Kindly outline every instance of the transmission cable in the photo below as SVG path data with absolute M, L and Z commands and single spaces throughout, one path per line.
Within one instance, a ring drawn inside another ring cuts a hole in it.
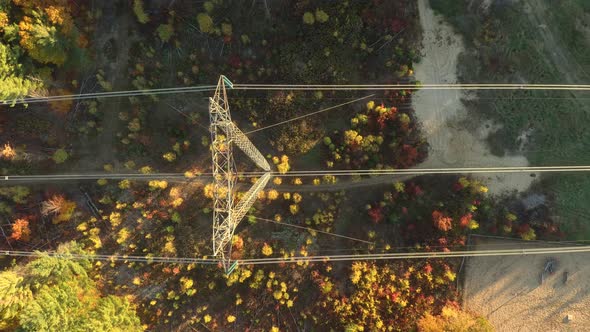
M 578 90 L 585 91 L 590 90 L 590 85 L 576 84 L 578 85 L 554 84 L 461 84 L 421 84 L 378 84 L 356 85 L 319 85 L 303 84 L 299 85 L 293 84 L 233 84 L 233 90 L 313 90 L 370 90 Z
M 303 256 L 250 259 L 238 260 L 238 264 L 245 265 L 282 264 L 288 263 L 309 262 L 328 262 L 349 261 L 372 260 L 390 260 L 413 259 L 436 258 L 473 257 L 510 256 L 533 255 L 566 254 L 590 252 L 590 246 L 577 246 L 579 247 L 545 248 L 500 249 L 461 251 L 451 252 L 447 251 L 429 252 L 401 253 L 379 254 L 334 255 L 316 256 Z
M 375 260 L 390 260 L 440 258 L 485 257 L 537 255 L 582 253 L 590 252 L 590 246 L 576 246 L 572 247 L 548 248 L 493 249 L 489 250 L 481 250 L 424 252 L 373 254 L 335 255 L 262 258 L 232 260 L 241 265 L 263 265 L 308 262 L 333 262 Z M 61 259 L 85 259 L 92 260 L 134 262 L 188 264 L 217 265 L 221 263 L 220 259 L 180 257 L 160 257 L 113 255 L 83 254 L 58 253 L 54 251 L 28 251 L 0 250 L 0 256 L 37 257 L 49 256 Z
M 239 90 L 348 90 L 456 90 L 571 90 L 578 90 L 585 91 L 590 90 L 590 85 L 539 84 L 384 84 L 362 85 L 309 85 L 281 84 L 234 84 L 232 90 Z M 14 100 L 6 100 L 0 101 L 0 105 L 10 105 L 71 100 L 79 100 L 97 98 L 122 97 L 128 97 L 142 95 L 153 95 L 198 92 L 214 91 L 217 85 L 202 85 L 197 86 L 131 90 L 93 93 L 85 93 L 65 95 L 23 98 Z
M 167 94 L 184 93 L 201 92 L 214 91 L 216 87 L 209 85 L 205 86 L 196 86 L 171 88 L 149 89 L 118 91 L 109 92 L 87 93 L 64 95 L 34 97 L 18 99 L 13 101 L 7 100 L 0 101 L 0 104 L 7 105 L 27 104 L 32 103 L 50 102 L 72 100 L 79 100 L 99 98 L 128 97 L 143 95 L 152 95 Z
M 175 257 L 171 257 L 153 256 L 155 257 L 143 256 L 122 255 L 88 254 L 60 253 L 53 251 L 26 251 L 4 250 L 0 250 L 0 256 L 34 257 L 39 257 L 48 256 L 63 259 L 70 259 L 79 260 L 84 259 L 106 261 L 121 261 L 155 263 L 159 263 L 202 264 L 218 264 L 221 260 L 215 258 L 211 259 L 203 258 Z
M 409 169 L 355 170 L 336 170 L 294 171 L 284 174 L 274 171 L 269 173 L 275 177 L 307 177 L 330 176 L 367 176 L 372 175 L 376 176 L 421 175 L 447 174 L 516 173 L 575 172 L 586 172 L 590 171 L 590 166 L 516 166 L 494 167 L 454 168 L 439 168 L 429 169 L 413 168 Z M 106 179 L 121 180 L 125 179 L 134 180 L 156 180 L 179 179 L 189 178 L 183 173 L 157 173 L 149 174 L 127 173 L 116 174 L 110 173 L 97 173 L 85 174 L 24 175 L 8 175 L 0 176 L 0 182 L 24 182 L 90 180 Z M 238 178 L 242 177 L 246 178 L 259 177 L 267 173 L 263 171 L 254 171 L 252 172 L 241 172 L 234 174 Z M 195 177 L 212 177 L 214 173 L 209 172 L 196 174 Z

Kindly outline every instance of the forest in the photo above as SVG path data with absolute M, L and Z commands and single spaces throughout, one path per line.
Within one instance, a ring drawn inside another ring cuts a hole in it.
M 0 176 L 103 174 L 103 179 L 0 183 L 0 249 L 38 253 L 29 257 L 0 256 L 0 329 L 8 331 L 162 331 L 311 331 L 494 331 L 487 320 L 463 308 L 458 280 L 460 259 L 375 260 L 346 262 L 321 261 L 239 266 L 228 275 L 218 264 L 181 263 L 177 258 L 210 258 L 213 185 L 210 175 L 211 161 L 208 104 L 212 91 L 103 97 L 91 94 L 135 90 L 212 85 L 223 75 L 240 84 L 314 84 L 415 83 L 413 65 L 420 61 L 421 33 L 415 0 L 329 1 L 300 0 L 283 2 L 214 0 L 201 2 L 181 1 L 0 0 L 0 133 Z M 429 145 L 412 105 L 413 90 L 367 91 L 229 90 L 229 101 L 234 121 L 281 175 L 274 177 L 233 234 L 231 259 L 303 257 L 330 254 L 456 251 L 468 249 L 469 234 L 494 234 L 524 239 L 563 239 L 566 235 L 553 221 L 527 212 L 508 198 L 489 195 L 485 182 L 466 175 L 381 177 L 377 175 L 297 177 L 288 174 L 297 170 L 409 169 L 418 165 L 428 157 Z M 361 98 L 338 109 L 266 129 L 271 125 Z M 240 177 L 236 196 L 240 198 L 255 178 Z M 252 169 L 246 157 L 236 154 L 237 169 Z M 148 181 L 116 176 L 126 173 L 153 175 Z M 42 98 L 86 94 L 85 99 Z M 182 174 L 173 178 L 157 177 L 160 173 Z M 329 236 L 344 233 L 348 238 Z

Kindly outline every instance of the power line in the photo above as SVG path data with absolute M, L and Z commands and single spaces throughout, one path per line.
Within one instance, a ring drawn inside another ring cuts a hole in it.
M 590 90 L 590 85 L 539 84 L 384 84 L 362 85 L 307 85 L 285 84 L 233 84 L 233 90 L 345 90 L 349 91 L 356 90 L 573 90 L 586 91 Z M 0 104 L 9 105 L 71 100 L 79 100 L 97 98 L 126 97 L 145 95 L 152 95 L 199 92 L 212 91 L 216 88 L 213 84 L 197 86 L 164 88 L 131 90 L 91 93 L 24 98 L 15 100 L 6 100 L 0 101 Z
M 590 252 L 590 246 L 579 246 L 577 247 L 547 248 L 498 249 L 490 250 L 477 250 L 449 252 L 444 251 L 432 252 L 399 253 L 381 254 L 332 255 L 318 256 L 299 256 L 283 258 L 263 258 L 238 260 L 239 264 L 244 265 L 254 265 L 277 264 L 304 262 L 325 262 L 348 261 L 373 260 L 390 260 L 411 259 L 469 257 L 515 256 L 524 255 L 570 254 L 577 253 Z
M 285 177 L 297 177 L 320 176 L 328 175 L 339 176 L 370 175 L 403 175 L 401 174 L 416 175 L 447 174 L 482 173 L 503 173 L 554 172 L 585 172 L 590 171 L 590 166 L 582 165 L 578 166 L 513 166 L 491 167 L 473 167 L 451 168 L 420 168 L 398 169 L 382 169 L 348 170 L 294 171 L 284 174 L 278 174 L 274 171 L 273 175 Z
M 118 91 L 109 92 L 89 93 L 49 96 L 24 98 L 13 101 L 7 100 L 0 101 L 0 104 L 9 105 L 49 102 L 72 100 L 79 100 L 99 98 L 128 97 L 143 95 L 155 95 L 166 94 L 185 93 L 200 92 L 213 91 L 216 86 L 209 86 L 196 86 L 171 88 L 149 89 Z
M 416 245 L 410 246 L 388 246 L 372 247 L 371 249 L 361 248 L 323 248 L 319 250 L 321 253 L 328 252 L 351 251 L 349 252 L 360 251 L 371 251 L 376 252 L 408 250 L 407 251 L 426 249 L 440 249 L 438 250 L 448 249 L 452 251 L 456 249 L 459 250 L 465 248 L 474 248 L 478 246 L 478 244 L 472 244 L 468 243 L 464 244 L 457 244 L 439 245 L 423 243 L 417 243 Z M 488 236 L 480 234 L 471 234 L 471 236 L 495 238 L 505 240 L 518 241 L 518 246 L 538 246 L 541 244 L 545 244 L 555 246 L 562 246 L 567 244 L 572 245 L 581 245 L 590 242 L 590 240 L 562 241 L 527 240 L 522 240 L 522 238 L 518 237 Z M 514 243 L 509 243 L 486 243 L 485 248 L 495 248 L 510 247 L 514 246 Z
M 308 262 L 328 262 L 374 260 L 390 260 L 413 259 L 442 258 L 484 257 L 538 255 L 583 253 L 590 252 L 590 246 L 572 246 L 557 248 L 531 248 L 509 249 L 475 250 L 457 251 L 451 252 L 447 251 L 375 254 L 332 255 L 312 256 L 298 256 L 283 258 L 279 257 L 269 258 L 259 258 L 235 260 L 240 265 L 263 265 Z M 153 257 L 143 256 L 113 255 L 83 254 L 65 254 L 52 251 L 25 251 L 1 250 L 0 256 L 33 257 L 51 256 L 61 259 L 71 259 L 75 260 L 82 259 L 108 261 L 139 262 L 152 263 L 194 264 L 207 265 L 217 265 L 222 261 L 217 259 L 182 257 L 165 257 L 157 256 Z
M 131 180 L 151 180 L 174 179 L 188 179 L 184 173 L 159 173 L 149 174 L 127 173 L 114 174 L 112 173 L 91 173 L 89 174 L 67 174 L 45 175 L 20 175 L 0 176 L 0 182 L 25 182 L 54 181 L 88 180 L 108 179 L 106 180 L 122 180 L 126 179 Z M 212 173 L 202 173 L 206 176 L 211 176 Z
M 336 170 L 326 170 L 294 171 L 284 174 L 277 172 L 270 172 L 273 177 L 306 177 L 329 176 L 365 176 L 369 175 L 382 176 L 411 175 L 462 174 L 527 173 L 564 172 L 586 172 L 590 171 L 590 166 L 516 166 L 494 167 L 452 168 L 428 168 L 395 169 Z M 0 182 L 26 182 L 57 181 L 86 180 L 93 180 L 104 179 L 121 180 L 125 179 L 134 180 L 156 180 L 179 179 L 191 179 L 183 173 L 154 173 L 150 174 L 124 173 L 115 174 L 111 173 L 91 173 L 89 174 L 66 174 L 44 175 L 12 175 L 0 176 Z M 244 172 L 236 173 L 234 176 L 247 178 L 263 176 L 264 172 Z M 211 177 L 213 173 L 208 172 L 196 174 L 195 177 Z
M 234 84 L 233 90 L 348 90 L 346 91 L 355 90 L 577 90 L 586 91 L 590 90 L 590 85 L 575 85 L 553 84 L 379 84 L 357 85 L 317 85 L 303 84 L 299 85 L 291 84 Z
M 53 251 L 24 251 L 4 250 L 0 250 L 0 256 L 31 257 L 39 257 L 48 256 L 63 259 L 67 259 L 80 260 L 85 259 L 89 260 L 110 261 L 138 262 L 155 263 L 159 263 L 200 264 L 218 264 L 220 260 L 216 259 L 179 257 L 170 257 L 156 256 L 152 257 L 146 256 L 119 255 L 115 254 L 111 255 L 97 254 L 84 254 L 60 253 Z

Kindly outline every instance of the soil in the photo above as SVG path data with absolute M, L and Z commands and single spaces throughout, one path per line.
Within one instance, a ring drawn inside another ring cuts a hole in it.
M 466 260 L 463 304 L 466 309 L 486 317 L 498 331 L 586 331 L 590 325 L 590 314 L 587 309 L 590 304 L 590 267 L 587 263 L 590 259 L 590 253 L 573 253 L 569 254 L 507 256 L 493 257 L 471 257 Z M 552 246 L 548 243 L 503 239 L 475 237 L 475 250 L 526 248 L 540 248 Z M 541 284 L 541 275 L 549 258 L 555 261 L 555 271 L 545 277 L 545 281 Z M 572 320 L 567 322 L 566 315 L 571 315 Z M 565 277 L 567 271 L 567 282 Z
M 457 125 L 469 119 L 469 114 L 461 100 L 471 98 L 466 92 L 457 90 L 419 90 L 413 97 L 413 104 L 417 116 L 423 124 L 424 131 L 430 146 L 429 158 L 418 168 L 479 167 L 528 166 L 528 160 L 523 155 L 507 155 L 503 157 L 499 157 L 492 155 L 486 141 L 493 124 L 483 123 L 474 132 Z M 432 84 L 457 83 L 457 62 L 459 54 L 464 50 L 463 42 L 460 36 L 456 35 L 448 24 L 444 23 L 442 17 L 436 16 L 428 4 L 428 0 L 419 0 L 420 23 L 423 30 L 423 41 L 422 60 L 414 66 L 416 79 L 423 83 Z M 526 191 L 536 177 L 526 174 L 506 174 L 477 175 L 489 186 L 490 193 L 497 194 L 507 191 Z

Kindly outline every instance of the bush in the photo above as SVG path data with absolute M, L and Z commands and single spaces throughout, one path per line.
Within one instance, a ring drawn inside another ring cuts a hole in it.
M 221 26 L 221 30 L 224 36 L 228 36 L 228 37 L 232 35 L 232 25 L 228 23 L 222 23 Z
M 59 149 L 57 150 L 56 150 L 52 157 L 52 158 L 56 164 L 61 164 L 65 162 L 68 158 L 69 156 L 67 152 L 63 149 Z
M 149 17 L 145 11 L 144 10 L 143 5 L 143 1 L 141 0 L 134 0 L 133 6 L 133 10 L 137 18 L 140 23 L 145 24 L 149 22 Z
M 168 152 L 163 155 L 163 158 L 169 162 L 172 162 L 176 160 L 176 154 L 172 152 Z
M 163 42 L 167 42 L 170 40 L 174 33 L 174 29 L 172 25 L 170 24 L 163 24 L 158 27 L 156 31 L 158 36 Z
M 310 12 L 305 12 L 303 16 L 303 21 L 304 23 L 309 25 L 313 25 L 315 21 L 314 15 Z
M 324 10 L 316 9 L 315 15 L 315 19 L 320 23 L 324 23 L 328 21 L 329 17 L 329 16 L 326 12 L 322 11 Z
M 201 32 L 208 33 L 212 33 L 214 29 L 213 28 L 214 26 L 213 21 L 209 15 L 205 13 L 200 13 L 197 15 L 197 19 L 199 26 L 199 30 L 200 28 Z

